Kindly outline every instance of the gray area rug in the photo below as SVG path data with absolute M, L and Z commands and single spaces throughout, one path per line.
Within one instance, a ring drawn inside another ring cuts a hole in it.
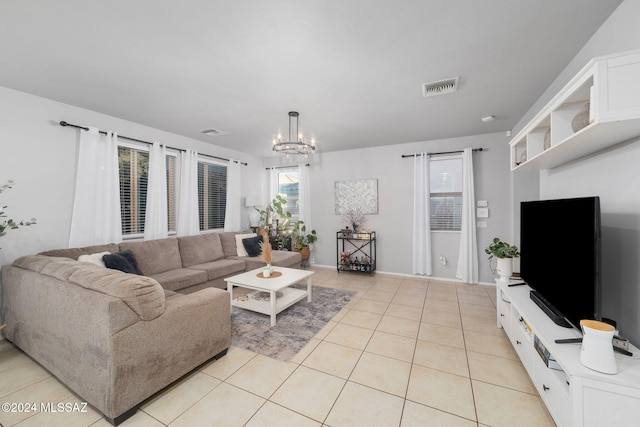
M 323 287 L 314 285 L 312 289 L 312 303 L 307 302 L 306 298 L 283 311 L 277 315 L 276 326 L 270 327 L 270 316 L 235 307 L 232 307 L 231 317 L 232 333 L 232 345 L 283 361 L 290 361 L 308 342 L 313 337 L 353 298 L 355 292 Z M 296 287 L 306 288 L 306 286 L 294 285 Z

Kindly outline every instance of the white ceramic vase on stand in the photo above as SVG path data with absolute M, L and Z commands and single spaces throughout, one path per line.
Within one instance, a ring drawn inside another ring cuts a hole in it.
M 496 270 L 498 274 L 501 281 L 509 281 L 513 273 L 513 258 L 497 258 L 497 265 Z

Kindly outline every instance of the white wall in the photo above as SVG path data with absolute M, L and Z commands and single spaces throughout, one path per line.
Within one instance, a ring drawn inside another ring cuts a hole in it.
M 603 291 L 602 310 L 604 316 L 618 321 L 618 326 L 622 334 L 628 336 L 636 345 L 640 345 L 640 179 L 637 168 L 640 163 L 640 137 L 626 143 L 548 171 L 541 172 L 539 178 L 539 195 L 541 199 L 598 195 L 601 200 L 602 230 L 602 271 L 601 278 Z M 522 127 L 593 57 L 640 48 L 640 27 L 637 23 L 637 18 L 640 14 L 640 0 L 625 0 L 595 34 L 520 122 L 518 127 Z
M 14 219 L 38 218 L 38 225 L 11 231 L 0 240 L 0 264 L 7 264 L 20 256 L 54 248 L 67 247 L 73 199 L 79 131 L 57 125 L 61 120 L 80 125 L 115 130 L 120 134 L 148 141 L 156 140 L 178 148 L 193 148 L 202 153 L 249 162 L 249 166 L 243 168 L 243 195 L 266 194 L 267 173 L 264 165 L 281 159 L 261 159 L 84 109 L 0 87 L 0 140 L 4 149 L 0 161 L 0 181 L 15 180 L 15 187 L 2 194 L 2 204 L 8 205 L 7 214 Z M 377 178 L 379 187 L 379 215 L 369 216 L 366 226 L 377 231 L 379 236 L 378 255 L 380 271 L 411 275 L 411 241 L 413 160 L 400 155 L 423 151 L 445 151 L 483 147 L 486 151 L 474 154 L 474 166 L 476 178 L 476 198 L 488 200 L 491 214 L 487 229 L 479 229 L 480 281 L 493 282 L 483 249 L 494 235 L 509 238 L 508 189 L 508 158 L 507 141 L 504 134 L 488 134 L 470 137 L 320 154 L 310 168 L 313 220 L 311 226 L 317 230 L 319 239 L 315 246 L 315 263 L 335 267 L 336 247 L 335 232 L 343 226 L 341 217 L 334 214 L 334 183 L 339 180 Z M 434 276 L 455 279 L 459 235 L 455 233 L 434 233 Z M 446 256 L 449 262 L 446 267 L 436 261 L 440 255 Z M 243 226 L 247 226 L 249 209 L 243 208 Z
M 474 154 L 475 194 L 477 200 L 488 200 L 490 212 L 487 228 L 478 229 L 478 245 L 481 282 L 493 283 L 493 277 L 483 250 L 494 236 L 510 238 L 511 222 L 507 139 L 502 132 L 475 136 L 328 153 L 321 154 L 321 160 L 311 165 L 310 176 L 312 184 L 312 227 L 318 231 L 319 238 L 314 247 L 315 263 L 322 265 L 336 267 L 336 232 L 345 226 L 341 216 L 334 213 L 334 189 L 335 181 L 361 179 L 378 179 L 379 215 L 368 215 L 364 227 L 376 231 L 378 240 L 377 254 L 379 271 L 403 274 L 412 274 L 413 158 L 402 158 L 402 155 L 425 151 L 430 152 L 461 150 L 467 147 L 487 149 Z M 434 277 L 455 279 L 459 244 L 459 233 L 433 233 L 433 253 Z M 438 258 L 443 254 L 449 261 L 447 266 L 439 265 Z
M 0 195 L 2 206 L 7 205 L 7 216 L 16 220 L 34 217 L 39 221 L 35 226 L 10 231 L 0 239 L 0 265 L 9 263 L 21 255 L 32 254 L 48 249 L 67 247 L 69 235 L 74 189 L 79 130 L 58 125 L 61 120 L 84 126 L 94 126 L 103 130 L 110 129 L 120 134 L 147 141 L 156 141 L 178 148 L 193 148 L 202 153 L 227 158 L 232 158 L 247 162 L 249 166 L 243 166 L 243 195 L 253 191 L 254 178 L 262 169 L 262 160 L 248 154 L 240 153 L 91 111 L 5 88 L 0 87 L 0 144 L 2 151 L 0 158 L 0 184 L 12 179 L 16 183 L 13 189 L 8 190 Z M 248 225 L 248 209 L 243 208 L 243 226 Z

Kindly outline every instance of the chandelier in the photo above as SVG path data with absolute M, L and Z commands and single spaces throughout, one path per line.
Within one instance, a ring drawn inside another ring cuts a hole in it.
M 315 141 L 312 137 L 310 143 L 305 142 L 303 136 L 299 131 L 299 113 L 294 111 L 288 113 L 289 119 L 289 136 L 288 141 L 283 141 L 280 133 L 273 140 L 272 151 L 290 155 L 303 155 L 306 157 L 310 154 L 314 154 L 316 149 L 315 145 Z

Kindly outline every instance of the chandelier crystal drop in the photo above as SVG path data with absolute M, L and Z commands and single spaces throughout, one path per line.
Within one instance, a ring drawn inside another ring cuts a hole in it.
M 305 142 L 304 138 L 299 129 L 299 113 L 294 111 L 288 113 L 289 117 L 289 137 L 287 141 L 282 141 L 282 135 L 278 134 L 272 141 L 272 151 L 289 155 L 303 155 L 306 157 L 310 154 L 314 154 L 316 149 L 313 137 L 309 143 Z

